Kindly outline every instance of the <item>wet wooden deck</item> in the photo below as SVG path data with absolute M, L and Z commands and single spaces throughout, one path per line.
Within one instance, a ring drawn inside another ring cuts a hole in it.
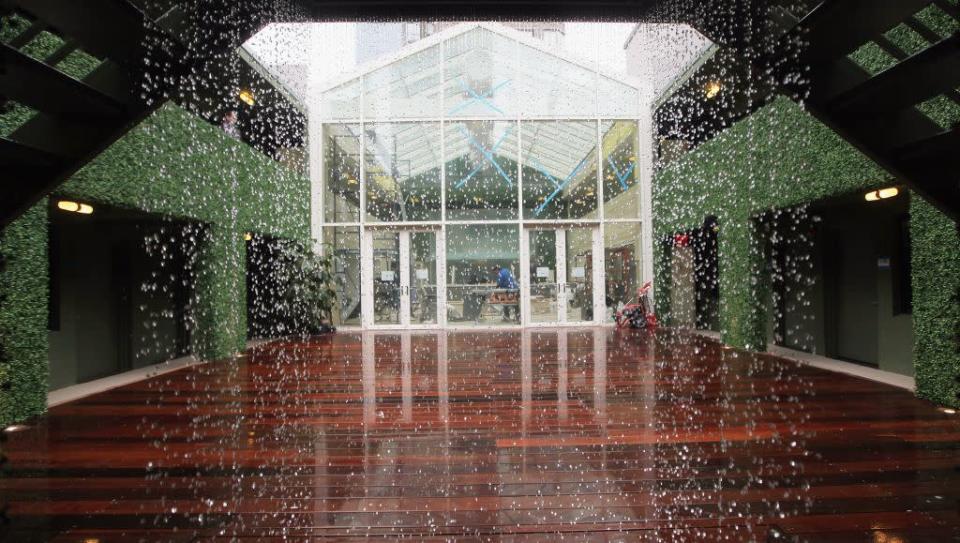
M 582 328 L 538 331 L 339 334 L 305 342 L 281 342 L 258 348 L 241 359 L 197 366 L 59 406 L 29 428 L 9 435 L 5 450 L 10 460 L 0 484 L 11 522 L 4 535 L 7 541 L 251 541 L 348 540 L 368 536 L 406 537 L 418 541 L 952 541 L 960 538 L 960 416 L 946 414 L 903 390 L 762 355 L 739 352 L 698 336 Z

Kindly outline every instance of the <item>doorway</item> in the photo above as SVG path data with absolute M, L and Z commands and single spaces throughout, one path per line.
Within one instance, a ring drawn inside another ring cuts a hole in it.
M 603 280 L 597 277 L 599 267 L 594 265 L 594 254 L 602 254 L 602 242 L 599 228 L 594 225 L 578 225 L 566 227 L 532 227 L 523 230 L 521 271 L 523 275 L 521 281 L 522 299 L 529 302 L 522 305 L 524 313 L 523 323 L 534 325 L 587 324 L 595 321 L 595 314 L 603 315 L 603 311 L 597 313 L 596 307 L 604 308 L 604 298 L 597 299 L 597 294 L 604 291 L 596 285 Z
M 384 229 L 365 229 L 362 248 L 363 316 L 365 327 L 382 328 L 434 327 L 439 323 L 439 312 L 438 295 L 440 291 L 438 266 L 439 231 L 428 229 Z

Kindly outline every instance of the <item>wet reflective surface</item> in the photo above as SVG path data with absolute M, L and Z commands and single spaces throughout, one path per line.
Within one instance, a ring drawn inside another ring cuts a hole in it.
M 193 367 L 54 408 L 36 426 L 9 434 L 5 451 L 11 460 L 0 485 L 12 522 L 6 540 L 110 541 L 303 540 L 324 537 L 335 541 L 374 535 L 436 541 L 948 541 L 960 537 L 960 417 L 940 412 L 907 391 L 774 358 L 725 349 L 713 341 L 676 332 L 617 331 L 603 327 L 499 332 L 342 333 L 305 342 L 278 342 L 256 348 L 237 360 Z

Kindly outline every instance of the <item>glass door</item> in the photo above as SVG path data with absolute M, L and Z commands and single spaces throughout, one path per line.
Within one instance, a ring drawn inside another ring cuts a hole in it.
M 529 277 L 530 292 L 528 305 L 529 311 L 527 322 L 535 324 L 552 323 L 560 322 L 559 311 L 561 307 L 560 294 L 563 280 L 558 272 L 558 252 L 557 247 L 558 231 L 549 229 L 533 230 L 528 231 Z
M 409 235 L 409 297 L 408 322 L 414 326 L 437 324 L 438 320 L 437 243 L 437 236 L 435 231 L 412 231 L 404 233 Z
M 599 230 L 594 227 L 573 227 L 563 231 L 564 242 L 565 276 L 564 281 L 561 286 L 564 302 L 562 309 L 565 313 L 561 320 L 568 323 L 586 323 L 594 321 L 594 288 L 593 257 Z
M 437 325 L 438 321 L 437 246 L 437 233 L 433 231 L 420 231 L 385 229 L 369 229 L 364 232 L 363 263 L 363 280 L 369 294 L 363 301 L 363 321 L 365 326 L 395 328 L 400 327 Z
M 599 229 L 593 226 L 574 226 L 566 228 L 537 227 L 524 230 L 526 281 L 528 287 L 525 322 L 533 325 L 573 323 L 590 323 L 594 321 L 595 293 L 595 269 L 593 256 L 599 241 Z
M 401 324 L 401 318 L 400 306 L 402 291 L 400 272 L 400 233 L 391 231 L 371 231 L 373 252 L 372 259 L 373 271 L 372 278 L 373 282 L 372 289 L 374 297 L 373 320 L 376 325 Z

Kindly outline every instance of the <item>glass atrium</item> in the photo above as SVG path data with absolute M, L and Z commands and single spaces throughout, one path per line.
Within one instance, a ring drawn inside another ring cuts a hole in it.
M 571 58 L 541 41 L 496 23 L 464 23 L 439 32 L 310 92 L 310 167 L 314 201 L 313 234 L 322 251 L 334 251 L 340 302 L 340 326 L 391 327 L 549 325 L 609 322 L 616 307 L 627 302 L 651 275 L 648 219 L 650 151 L 648 141 L 649 110 L 641 83 L 605 71 L 595 63 Z M 497 284 L 504 267 L 517 285 Z

